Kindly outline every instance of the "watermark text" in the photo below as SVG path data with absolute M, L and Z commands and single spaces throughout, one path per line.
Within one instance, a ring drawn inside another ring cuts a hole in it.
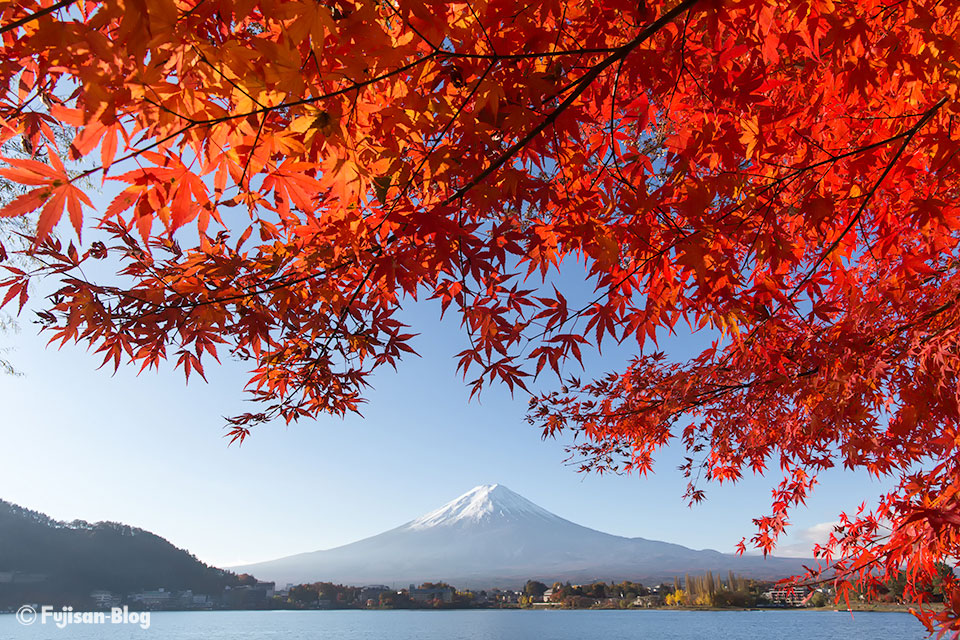
M 122 624 L 129 625 L 136 625 L 145 630 L 150 628 L 150 612 L 130 611 L 128 607 L 115 607 L 108 611 L 74 611 L 73 607 L 66 606 L 56 609 L 52 606 L 46 605 L 41 606 L 39 612 L 32 605 L 23 605 L 16 613 L 17 620 L 24 626 L 29 626 L 38 622 L 44 625 L 50 624 L 62 629 L 70 625 Z

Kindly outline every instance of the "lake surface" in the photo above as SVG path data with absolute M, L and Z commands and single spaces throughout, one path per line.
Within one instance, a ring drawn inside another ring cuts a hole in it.
M 668 611 L 611 611 L 464 610 L 458 611 L 388 611 L 152 612 L 148 630 L 132 624 L 68 625 L 61 630 L 48 621 L 23 627 L 13 615 L 0 615 L 0 640 L 15 640 L 36 638 L 82 640 L 514 640 L 794 640 L 920 640 L 928 637 L 922 625 L 910 614 L 899 613 L 799 611 L 731 611 L 709 612 Z

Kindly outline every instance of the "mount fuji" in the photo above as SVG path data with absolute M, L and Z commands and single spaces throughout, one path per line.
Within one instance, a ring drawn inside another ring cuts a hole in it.
M 573 523 L 546 510 L 499 484 L 479 486 L 437 509 L 399 527 L 347 545 L 243 566 L 231 567 L 232 571 L 249 573 L 280 584 L 325 581 L 356 585 L 378 583 L 402 585 L 440 580 L 463 588 L 515 587 L 532 578 L 545 581 L 566 580 L 583 583 L 600 580 L 635 580 L 650 584 L 691 573 L 732 571 L 748 577 L 774 579 L 802 572 L 803 559 L 739 556 L 708 550 L 697 551 L 672 543 L 611 535 Z

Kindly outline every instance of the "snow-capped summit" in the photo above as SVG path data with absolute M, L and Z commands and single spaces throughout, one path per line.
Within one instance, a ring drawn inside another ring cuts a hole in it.
M 345 584 L 403 584 L 444 581 L 462 588 L 519 587 L 529 578 L 551 581 L 636 580 L 652 584 L 680 575 L 710 570 L 718 574 L 731 570 L 748 577 L 781 578 L 802 571 L 802 560 L 728 555 L 709 550 L 697 551 L 676 544 L 612 535 L 581 526 L 547 511 L 500 484 L 480 485 L 433 511 L 384 533 L 333 549 L 305 553 L 232 569 L 237 572 L 251 573 L 262 580 L 272 580 L 280 584 L 330 581 Z
M 490 484 L 478 486 L 433 511 L 426 514 L 407 524 L 403 528 L 413 530 L 419 530 L 434 527 L 462 525 L 475 523 L 516 520 L 522 518 L 531 518 L 557 521 L 561 519 L 504 486 L 499 484 Z

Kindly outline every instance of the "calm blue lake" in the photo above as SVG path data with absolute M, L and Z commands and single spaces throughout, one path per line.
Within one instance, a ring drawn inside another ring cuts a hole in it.
M 153 612 L 148 630 L 134 625 L 69 625 L 61 630 L 50 623 L 22 626 L 13 615 L 0 615 L 0 639 L 136 640 L 141 639 L 174 640 L 507 640 L 642 640 L 855 640 L 920 640 L 927 637 L 925 630 L 911 615 L 903 613 L 867 613 L 786 611 L 715 612 L 470 610 L 464 611 L 352 611 L 245 612 Z

